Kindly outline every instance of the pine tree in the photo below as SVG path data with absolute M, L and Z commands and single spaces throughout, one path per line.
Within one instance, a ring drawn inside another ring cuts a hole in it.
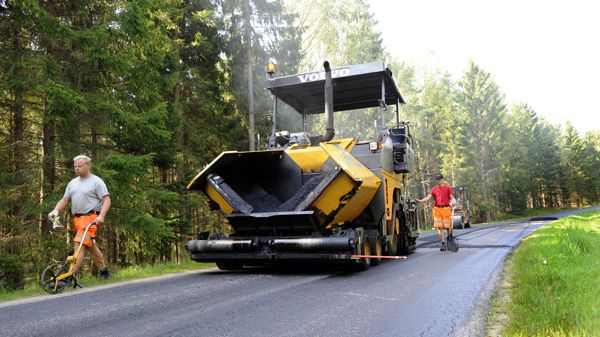
M 568 188 L 568 198 L 570 202 L 578 207 L 592 202 L 596 200 L 597 194 L 593 178 L 597 173 L 597 162 L 595 159 L 593 147 L 586 144 L 575 129 L 572 124 L 567 122 L 564 132 L 564 144 L 563 159 L 566 167 L 566 180 Z
M 479 204 L 486 220 L 491 221 L 493 212 L 497 211 L 498 203 L 491 190 L 498 187 L 499 181 L 499 161 L 502 148 L 501 144 L 505 128 L 504 121 L 505 112 L 504 97 L 498 86 L 493 80 L 491 74 L 483 70 L 471 61 L 459 84 L 458 105 L 465 127 L 468 150 L 464 152 L 466 162 L 472 163 L 476 174 L 472 185 L 477 193 L 473 193 L 475 200 L 480 199 Z
M 248 116 L 247 128 L 249 133 L 248 148 L 253 149 L 257 134 L 262 134 L 265 140 L 270 131 L 268 116 L 271 110 L 271 101 L 264 88 L 266 77 L 265 67 L 267 63 L 273 61 L 277 63 L 279 70 L 278 75 L 286 71 L 294 72 L 300 58 L 299 41 L 300 36 L 295 25 L 295 15 L 290 13 L 286 10 L 282 1 L 251 0 L 236 0 L 221 2 L 222 19 L 226 29 L 225 40 L 229 74 L 238 108 Z M 256 117 L 255 112 L 259 113 Z

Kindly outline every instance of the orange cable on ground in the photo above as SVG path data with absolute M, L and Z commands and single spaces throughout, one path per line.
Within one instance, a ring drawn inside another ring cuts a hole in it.
M 351 258 L 373 258 L 392 259 L 405 259 L 408 257 L 404 256 L 386 256 L 368 255 L 351 255 Z

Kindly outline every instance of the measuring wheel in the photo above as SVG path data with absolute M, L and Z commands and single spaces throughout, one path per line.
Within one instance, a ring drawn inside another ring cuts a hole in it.
M 47 293 L 52 294 L 58 294 L 71 285 L 72 277 L 70 277 L 57 281 L 56 280 L 58 276 L 68 272 L 69 268 L 69 264 L 51 264 L 44 269 L 41 274 L 40 279 L 40 285 Z

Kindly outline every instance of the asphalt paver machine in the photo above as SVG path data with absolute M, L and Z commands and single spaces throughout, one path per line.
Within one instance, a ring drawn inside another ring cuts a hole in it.
M 323 70 L 295 75 L 269 78 L 267 85 L 276 102 L 283 102 L 295 109 L 303 120 L 310 114 L 325 114 L 326 126 L 323 135 L 309 135 L 303 129 L 298 132 L 278 131 L 276 127 L 277 103 L 272 112 L 273 127 L 268 150 L 223 152 L 201 171 L 188 185 L 189 189 L 203 191 L 213 208 L 223 213 L 232 230 L 231 234 L 215 233 L 203 233 L 185 244 L 193 260 L 201 262 L 215 262 L 219 268 L 226 270 L 239 269 L 247 266 L 296 261 L 323 261 L 348 264 L 363 269 L 380 262 L 383 257 L 409 253 L 415 249 L 419 228 L 415 200 L 408 194 L 410 174 L 413 169 L 414 152 L 408 123 L 400 120 L 400 106 L 405 103 L 393 79 L 391 70 L 382 62 L 347 66 L 333 69 L 325 61 Z M 379 108 L 381 112 L 381 126 L 374 139 L 335 138 L 334 111 L 346 111 L 364 108 Z M 386 114 L 395 107 L 395 125 L 387 127 Z

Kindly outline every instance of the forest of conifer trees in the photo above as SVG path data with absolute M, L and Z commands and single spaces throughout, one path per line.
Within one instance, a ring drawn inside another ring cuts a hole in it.
M 329 2 L 271 0 L 204 0 L 66 1 L 0 0 L 0 193 L 0 271 L 9 269 L 22 276 L 0 287 L 16 287 L 33 278 L 52 256 L 60 256 L 70 244 L 69 233 L 54 234 L 46 217 L 73 176 L 72 158 L 82 153 L 94 160 L 93 171 L 107 182 L 113 204 L 105 226 L 100 229 L 100 244 L 110 265 L 122 266 L 184 260 L 183 241 L 195 232 L 227 229 L 219 215 L 209 209 L 201 195 L 186 191 L 185 186 L 198 171 L 222 151 L 265 147 L 270 129 L 269 114 L 272 102 L 264 88 L 266 62 L 276 62 L 278 76 L 316 69 L 326 59 L 336 66 L 386 60 L 407 103 L 401 110 L 402 119 L 410 122 L 416 144 L 417 168 L 412 193 L 421 198 L 427 193 L 436 172 L 444 172 L 450 184 L 470 187 L 476 220 L 487 221 L 530 208 L 555 208 L 578 207 L 597 203 L 600 196 L 600 130 L 580 134 L 571 124 L 561 126 L 550 123 L 525 102 L 507 102 L 491 71 L 465 59 L 466 70 L 458 80 L 440 70 L 420 69 L 385 51 L 366 0 L 335 0 L 338 5 L 324 11 Z M 374 111 L 367 109 L 336 117 L 339 136 L 368 137 Z M 301 127 L 299 114 L 284 109 L 278 124 L 288 129 Z

